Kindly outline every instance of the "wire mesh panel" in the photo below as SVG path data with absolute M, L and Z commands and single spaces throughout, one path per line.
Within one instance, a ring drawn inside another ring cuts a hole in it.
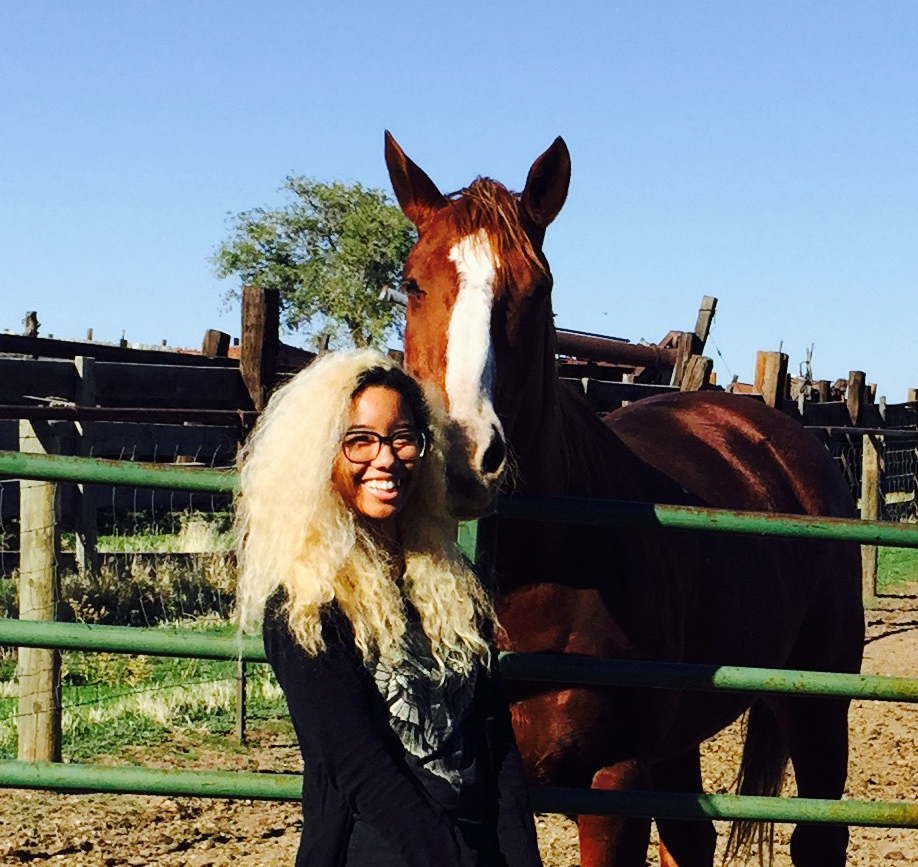
M 827 448 L 839 467 L 851 492 L 854 501 L 859 503 L 862 475 L 862 438 L 848 435 L 835 437 L 828 441 Z
M 873 439 L 878 451 L 879 499 L 876 519 L 892 523 L 918 521 L 918 433 L 912 438 L 896 430 L 893 434 L 885 436 L 879 433 Z M 876 551 L 875 589 L 880 597 L 914 598 L 918 589 L 918 551 L 900 548 L 882 547 Z M 864 435 L 837 434 L 829 439 L 827 447 L 841 470 L 855 502 L 860 506 L 862 494 Z
M 881 481 L 882 496 L 881 509 L 881 520 L 890 521 L 914 521 L 918 515 L 916 508 L 916 479 L 918 479 L 918 446 L 914 443 L 904 443 L 900 442 L 886 442 L 883 454 Z
M 56 507 L 48 530 L 56 539 L 57 620 L 140 626 L 176 625 L 201 630 L 233 631 L 229 619 L 234 605 L 235 565 L 231 534 L 231 495 L 98 485 L 63 483 L 54 484 Z M 191 728 L 220 735 L 233 730 L 236 720 L 238 670 L 235 662 L 181 661 L 146 657 L 64 652 L 60 662 L 63 758 L 76 760 L 100 753 L 118 753 L 128 746 L 163 740 L 173 732 Z M 238 427 L 195 425 L 150 425 L 98 422 L 82 456 L 214 469 L 232 469 L 241 432 Z M 0 616 L 21 617 L 18 589 L 21 559 L 20 482 L 0 481 Z M 0 652 L 0 757 L 16 758 L 18 736 L 29 716 L 29 704 L 21 702 L 20 657 L 30 652 L 3 648 Z M 249 669 L 245 683 L 249 718 L 281 716 L 283 701 L 268 668 Z M 87 569 L 79 557 L 79 546 L 86 538 L 85 516 L 81 516 L 81 496 L 91 495 L 93 565 Z M 64 441 L 63 453 L 77 453 L 77 442 Z

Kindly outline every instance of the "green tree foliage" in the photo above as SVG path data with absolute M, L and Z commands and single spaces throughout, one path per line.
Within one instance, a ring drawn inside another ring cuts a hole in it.
M 382 190 L 364 188 L 361 184 L 321 183 L 313 179 L 291 175 L 281 189 L 288 194 L 288 202 L 279 208 L 254 208 L 233 217 L 231 235 L 218 247 L 212 259 L 218 278 L 239 277 L 238 287 L 230 290 L 226 297 L 238 299 L 242 285 L 257 285 L 280 290 L 283 323 L 291 330 L 301 330 L 318 337 L 327 335 L 333 345 L 380 346 L 391 331 L 401 332 L 403 312 L 399 306 L 378 297 L 385 286 L 398 287 L 402 266 L 415 240 L 414 228 Z

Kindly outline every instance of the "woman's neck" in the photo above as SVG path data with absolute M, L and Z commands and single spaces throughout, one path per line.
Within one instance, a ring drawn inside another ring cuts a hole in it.
M 392 565 L 392 579 L 400 578 L 404 570 L 404 547 L 401 528 L 394 515 L 392 518 L 381 521 L 367 521 L 364 525 L 371 540 L 376 547 Z

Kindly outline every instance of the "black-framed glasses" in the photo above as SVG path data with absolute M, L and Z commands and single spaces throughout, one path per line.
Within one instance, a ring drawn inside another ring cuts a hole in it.
M 394 455 L 400 460 L 408 462 L 423 457 L 427 447 L 427 437 L 423 431 L 414 429 L 403 429 L 395 432 L 388 437 L 371 430 L 351 430 L 346 433 L 342 441 L 342 449 L 346 458 L 355 463 L 369 463 L 376 459 L 384 443 L 388 444 Z

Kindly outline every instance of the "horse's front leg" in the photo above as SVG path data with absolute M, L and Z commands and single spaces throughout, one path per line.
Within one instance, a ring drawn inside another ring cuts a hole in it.
M 660 838 L 660 867 L 713 867 L 716 845 L 716 832 L 712 821 L 706 820 L 692 820 L 656 819 Z M 695 746 L 683 754 L 654 766 L 652 772 L 654 790 L 664 792 L 702 793 L 703 789 L 699 747 Z
M 581 867 L 645 867 L 650 828 L 650 819 L 633 819 L 611 816 L 581 815 L 578 820 L 581 860 Z M 593 776 L 590 788 L 598 790 L 649 790 L 651 777 L 645 764 L 637 760 L 628 760 L 602 769 Z

